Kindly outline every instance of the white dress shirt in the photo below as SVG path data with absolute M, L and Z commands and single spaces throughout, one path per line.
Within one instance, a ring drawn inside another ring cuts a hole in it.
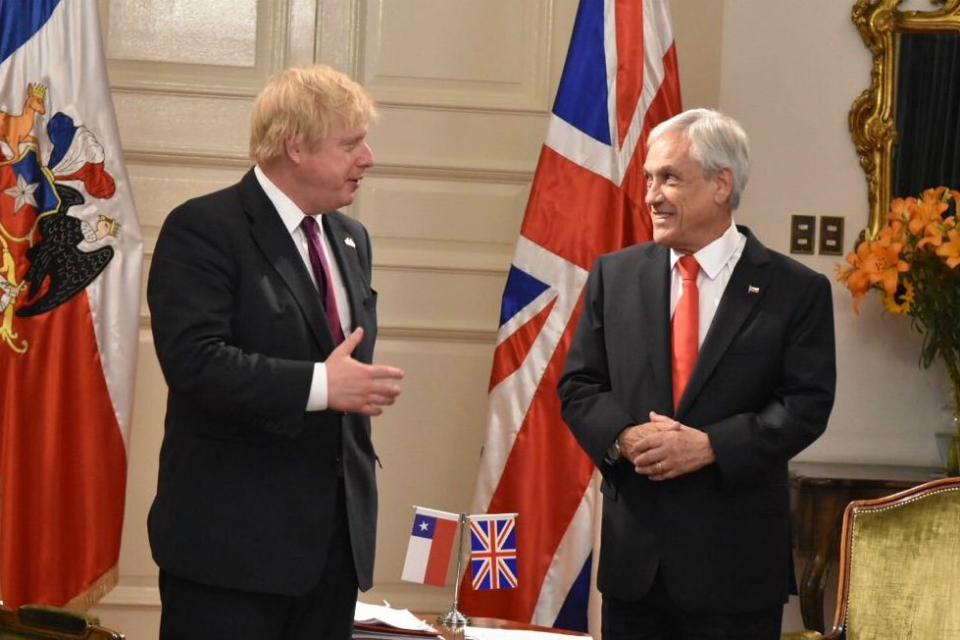
M 255 165 L 254 172 L 259 183 L 278 212 L 285 227 L 293 240 L 311 278 L 317 286 L 309 256 L 308 241 L 300 225 L 305 215 L 294 202 L 273 183 L 259 167 Z M 344 334 L 349 335 L 352 325 L 347 294 L 339 266 L 331 251 L 328 238 L 324 232 L 322 224 L 317 224 L 322 246 L 330 272 L 329 274 L 337 304 L 337 308 Z M 307 407 L 308 412 L 328 409 L 328 382 L 325 362 L 315 363 Z
M 739 232 L 732 221 L 731 226 L 717 239 L 693 254 L 700 266 L 697 278 L 697 285 L 699 293 L 699 321 L 698 346 L 702 346 L 705 337 L 714 318 L 721 299 L 732 273 L 742 254 L 746 243 L 746 236 Z M 671 319 L 682 294 L 682 280 L 677 262 L 682 255 L 671 248 L 670 255 L 672 279 L 671 284 Z

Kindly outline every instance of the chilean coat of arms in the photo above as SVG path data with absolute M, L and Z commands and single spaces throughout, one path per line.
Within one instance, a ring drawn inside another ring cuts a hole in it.
M 8 105 L 0 104 L 0 342 L 16 353 L 25 353 L 30 346 L 18 331 L 18 323 L 48 312 L 71 299 L 97 278 L 115 255 L 109 240 L 118 236 L 120 226 L 114 217 L 96 213 L 91 217 L 71 216 L 70 208 L 85 204 L 88 196 L 107 202 L 116 191 L 114 180 L 104 168 L 105 150 L 90 130 L 61 111 L 46 119 L 47 86 L 31 83 L 26 88 L 26 97 L 18 114 Z M 46 137 L 36 135 L 45 122 Z

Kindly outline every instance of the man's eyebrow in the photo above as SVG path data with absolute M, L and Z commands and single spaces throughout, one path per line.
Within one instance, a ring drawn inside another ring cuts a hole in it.
M 679 173 L 679 170 L 677 166 L 672 164 L 667 164 L 656 167 L 652 170 L 647 168 L 648 167 L 643 167 L 644 174 L 663 173 L 670 172 L 675 173 Z

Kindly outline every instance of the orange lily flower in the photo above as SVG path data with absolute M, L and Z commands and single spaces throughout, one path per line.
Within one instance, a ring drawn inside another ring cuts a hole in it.
M 955 268 L 960 262 L 960 233 L 956 228 L 948 230 L 947 234 L 948 242 L 943 244 L 936 249 L 936 254 L 944 259 L 948 267 L 951 269 Z
M 889 226 L 885 226 L 876 240 L 863 242 L 858 245 L 854 253 L 848 254 L 847 261 L 852 267 L 838 272 L 839 279 L 844 282 L 853 295 L 855 312 L 859 313 L 859 304 L 868 289 L 874 286 L 881 288 L 890 296 L 895 294 L 900 273 L 909 270 L 909 264 L 900 257 L 902 243 L 893 241 L 893 229 Z
M 915 236 L 925 236 L 924 240 L 930 239 L 930 243 L 939 245 L 943 234 L 943 219 L 941 214 L 948 208 L 948 204 L 936 196 L 936 190 L 931 189 L 924 192 L 922 201 L 914 200 L 911 209 L 911 219 L 908 225 L 910 233 Z

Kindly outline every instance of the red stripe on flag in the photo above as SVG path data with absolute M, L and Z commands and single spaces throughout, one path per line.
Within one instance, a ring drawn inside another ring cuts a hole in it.
M 127 465 L 124 445 L 104 377 L 86 292 L 82 292 L 53 311 L 16 322 L 21 337 L 30 345 L 26 354 L 15 355 L 8 351 L 0 360 L 0 377 L 4 382 L 0 403 L 0 470 L 2 498 L 0 517 L 0 583 L 7 606 L 15 607 L 28 602 L 63 604 L 87 589 L 115 565 L 121 537 Z
M 506 378 L 518 369 L 528 354 L 531 346 L 548 318 L 556 302 L 555 297 L 548 305 L 496 348 L 494 355 L 494 363 L 492 368 L 489 389 L 491 390 Z
M 445 585 L 454 538 L 457 530 L 458 521 L 437 518 L 431 547 L 424 578 L 424 583 L 439 586 Z
M 521 233 L 535 243 L 588 271 L 597 255 L 618 249 L 650 237 L 651 225 L 643 199 L 643 192 L 634 195 L 626 193 L 608 180 L 572 162 L 549 147 L 543 146 L 526 211 Z M 630 171 L 640 171 L 640 166 L 632 167 Z
M 616 93 L 618 136 L 619 146 L 622 146 L 640 99 L 643 83 L 643 26 L 642 3 L 635 0 L 617 0 L 615 7 L 616 15 L 616 32 L 618 59 L 616 77 L 617 86 Z
M 502 591 L 477 591 L 461 589 L 460 601 L 464 611 L 477 616 L 487 616 L 526 621 L 531 619 L 546 572 L 589 483 L 593 472 L 593 464 L 580 449 L 569 430 L 561 420 L 559 399 L 555 390 L 560 376 L 574 326 L 579 316 L 576 311 L 539 384 L 535 398 L 512 448 L 493 498 L 488 508 L 488 513 L 515 512 L 521 514 L 516 523 L 517 543 L 518 589 Z
M 649 132 L 653 127 L 679 113 L 682 109 L 676 48 L 676 44 L 672 44 L 663 57 L 664 78 L 654 99 L 649 106 L 645 117 L 641 135 L 641 149 L 645 149 Z M 645 182 L 641 193 L 645 195 Z M 642 178 L 642 163 L 639 169 Z M 636 193 L 631 188 L 630 193 Z M 642 155 L 638 153 L 635 157 Z

